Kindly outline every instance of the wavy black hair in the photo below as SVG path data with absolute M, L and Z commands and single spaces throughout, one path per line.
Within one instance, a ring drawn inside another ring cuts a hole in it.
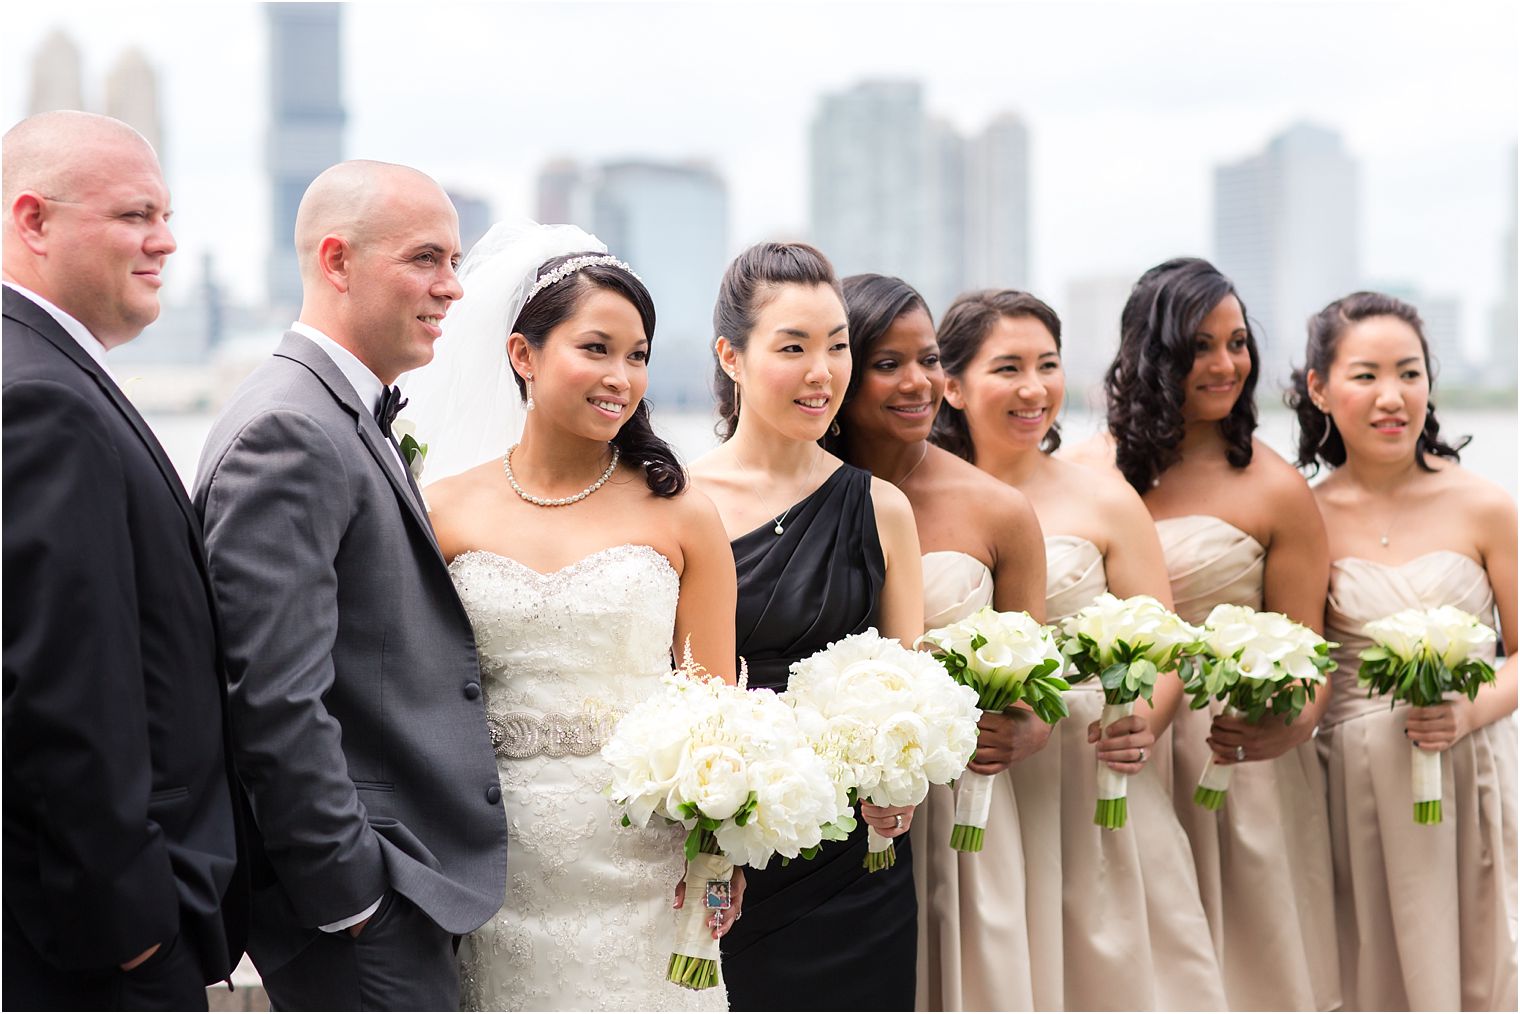
M 637 310 L 652 354 L 656 317 L 652 298 L 642 282 L 626 270 L 610 264 L 598 264 L 583 268 L 564 280 L 550 286 L 525 304 L 511 330 L 522 333 L 532 348 L 542 350 L 552 329 L 574 314 L 593 289 L 603 289 L 624 296 Z M 653 432 L 648 399 L 642 399 L 611 441 L 625 459 L 641 464 L 648 488 L 657 496 L 674 497 L 682 493 L 688 484 L 687 475 L 671 447 Z M 539 268 L 537 277 L 541 278 L 572 258 L 586 256 L 588 252 L 566 254 L 550 260 Z M 513 371 L 520 393 L 526 394 L 525 381 Z
M 1028 317 L 1038 321 L 1052 334 L 1058 354 L 1062 348 L 1060 319 L 1051 307 L 1030 293 L 1014 290 L 988 289 L 964 293 L 957 297 L 946 311 L 937 331 L 942 367 L 948 376 L 959 379 L 980 350 L 983 343 L 999 319 Z M 936 416 L 930 438 L 932 443 L 974 463 L 975 449 L 964 412 L 950 404 L 948 399 L 943 402 Z M 1052 452 L 1060 446 L 1059 426 L 1054 421 L 1039 446 L 1043 452 Z
M 843 417 L 844 410 L 858 390 L 864 374 L 863 367 L 871 350 L 900 317 L 914 310 L 921 310 L 932 319 L 925 301 L 919 292 L 902 279 L 873 273 L 851 275 L 841 282 L 847 313 L 849 346 L 854 367 L 845 394 L 835 418 L 840 423 L 840 433 L 827 433 L 821 442 L 824 448 L 845 460 L 848 437 Z
M 1181 459 L 1180 445 L 1184 435 L 1183 405 L 1186 398 L 1185 379 L 1193 367 L 1196 353 L 1195 336 L 1204 319 L 1226 296 L 1240 297 L 1231 281 L 1206 260 L 1188 257 L 1171 259 L 1146 271 L 1136 282 L 1122 312 L 1119 350 L 1105 377 L 1108 428 L 1115 440 L 1115 464 L 1128 482 L 1143 495 L 1163 472 Z M 1246 467 L 1252 459 L 1252 438 L 1258 422 L 1253 394 L 1261 368 L 1257 340 L 1241 300 L 1251 368 L 1231 412 L 1216 424 L 1226 443 L 1226 458 L 1236 469 Z
M 721 282 L 713 317 L 715 338 L 724 336 L 737 351 L 744 351 L 761 309 L 782 285 L 829 286 L 844 303 L 843 291 L 831 263 L 825 255 L 809 244 L 765 242 L 754 245 L 742 252 L 727 268 Z M 717 435 L 725 441 L 732 437 L 739 417 L 739 400 L 735 383 L 724 371 L 714 349 L 714 386 L 719 418 L 716 428 Z
M 1284 400 L 1296 414 L 1299 426 L 1297 465 L 1313 474 L 1318 471 L 1322 463 L 1336 469 L 1346 461 L 1346 449 L 1341 435 L 1332 418 L 1317 408 L 1309 394 L 1307 376 L 1310 369 L 1323 379 L 1335 358 L 1341 337 L 1351 325 L 1371 317 L 1392 316 L 1407 323 L 1418 337 L 1432 393 L 1434 388 L 1435 372 L 1422 321 L 1415 307 L 1394 297 L 1376 292 L 1359 291 L 1332 302 L 1309 320 L 1304 367 L 1293 370 L 1291 387 Z M 1427 454 L 1460 461 L 1460 452 L 1472 439 L 1466 435 L 1453 445 L 1441 440 L 1434 402 L 1429 400 L 1423 426 L 1416 442 L 1416 464 L 1425 471 L 1435 471 L 1426 460 Z

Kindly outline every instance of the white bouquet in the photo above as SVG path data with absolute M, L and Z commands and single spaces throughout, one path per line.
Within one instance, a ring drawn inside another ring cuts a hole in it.
M 1180 656 L 1197 652 L 1200 632 L 1150 596 L 1139 595 L 1120 600 L 1105 591 L 1088 606 L 1062 622 L 1062 649 L 1077 676 L 1072 683 L 1096 677 L 1104 690 L 1105 702 L 1099 721 L 1102 729 L 1133 712 L 1136 699 L 1149 701 L 1159 672 L 1174 666 Z M 1127 777 L 1099 762 L 1097 766 L 1097 801 L 1094 822 L 1108 829 L 1123 827 L 1127 820 Z
M 678 914 L 677 941 L 668 966 L 669 980 L 697 990 L 717 985 L 719 950 L 706 925 L 706 909 L 698 899 L 724 898 L 734 864 L 763 869 L 773 855 L 812 857 L 822 840 L 843 840 L 855 826 L 848 794 L 838 787 L 802 732 L 794 713 L 769 690 L 747 691 L 743 672 L 736 687 L 706 673 L 691 660 L 688 648 L 685 665 L 665 678 L 661 692 L 624 714 L 600 751 L 613 772 L 608 794 L 624 810 L 623 825 L 645 827 L 653 815 L 686 827 L 686 903 Z
M 1051 631 L 1024 612 L 1001 612 L 985 607 L 959 621 L 924 633 L 917 645 L 926 646 L 955 681 L 977 692 L 979 709 L 999 713 L 1023 700 L 1044 721 L 1052 725 L 1068 714 L 1062 694 L 1070 686 L 1059 674 L 1065 660 Z M 956 782 L 955 822 L 950 839 L 952 850 L 972 852 L 982 851 L 991 798 L 992 777 L 967 770 Z
M 1493 667 L 1481 656 L 1493 650 L 1497 633 L 1471 614 L 1449 605 L 1427 610 L 1409 609 L 1366 624 L 1363 633 L 1375 643 L 1360 653 L 1359 684 L 1368 687 L 1369 695 L 1388 694 L 1391 706 L 1401 699 L 1418 708 L 1440 704 L 1446 693 L 1461 693 L 1473 699 L 1482 685 L 1495 679 Z M 1425 751 L 1411 743 L 1411 774 L 1415 821 L 1423 825 L 1442 822 L 1442 783 L 1440 753 Z
M 947 784 L 961 774 L 976 749 L 978 712 L 975 691 L 956 683 L 930 655 L 908 649 L 871 629 L 836 642 L 791 666 L 787 690 L 780 696 L 797 711 L 798 721 L 817 752 L 827 760 L 837 784 L 858 798 L 880 806 L 914 806 L 925 798 L 930 784 Z M 896 862 L 892 842 L 872 829 L 868 833 L 867 869 L 875 872 Z
M 1225 701 L 1225 715 L 1243 716 L 1253 724 L 1269 713 L 1291 723 L 1315 696 L 1315 689 L 1337 665 L 1328 653 L 1336 645 L 1280 613 L 1257 611 L 1248 606 L 1220 604 L 1211 611 L 1203 626 L 1203 654 L 1185 664 L 1185 689 L 1191 696 L 1191 708 L 1201 709 L 1214 699 Z M 1222 808 L 1232 779 L 1233 766 L 1216 766 L 1210 755 L 1195 791 L 1193 800 L 1210 811 Z

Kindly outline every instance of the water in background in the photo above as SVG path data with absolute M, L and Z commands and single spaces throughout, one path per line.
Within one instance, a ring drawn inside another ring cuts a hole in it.
M 1475 438 L 1462 454 L 1463 464 L 1501 486 L 1514 498 L 1517 491 L 1517 418 L 1514 412 L 1499 410 L 1441 410 L 1442 433 L 1449 440 L 1468 434 Z M 147 418 L 188 487 L 193 483 L 198 456 L 214 417 L 208 414 L 151 415 Z M 713 416 L 698 412 L 656 413 L 655 429 L 670 442 L 684 460 L 690 461 L 717 445 Z M 1263 414 L 1257 436 L 1290 461 L 1295 453 L 1295 418 L 1287 412 L 1276 411 Z M 1070 447 L 1098 432 L 1102 417 L 1084 410 L 1071 409 L 1063 413 L 1061 423 L 1064 442 Z

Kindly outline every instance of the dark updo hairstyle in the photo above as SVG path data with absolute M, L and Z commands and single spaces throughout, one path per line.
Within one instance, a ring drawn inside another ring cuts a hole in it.
M 1435 374 L 1422 321 L 1415 307 L 1399 299 L 1380 293 L 1360 291 L 1334 301 L 1309 320 L 1304 367 L 1293 371 L 1291 388 L 1286 397 L 1287 404 L 1295 411 L 1299 425 L 1297 465 L 1313 474 L 1324 463 L 1335 469 L 1346 461 L 1346 449 L 1340 433 L 1330 416 L 1318 409 L 1309 395 L 1307 374 L 1312 368 L 1323 380 L 1335 358 L 1341 337 L 1352 324 L 1374 317 L 1391 316 L 1408 323 L 1418 337 L 1429 383 L 1433 392 Z M 1425 459 L 1427 454 L 1459 461 L 1459 452 L 1472 438 L 1463 436 L 1455 445 L 1446 444 L 1440 437 L 1434 402 L 1427 402 L 1427 410 L 1421 433 L 1417 438 L 1415 459 L 1418 466 L 1427 471 L 1434 471 Z
M 1161 473 L 1181 459 L 1180 447 L 1185 429 L 1183 406 L 1187 396 L 1186 381 L 1196 358 L 1196 336 L 1205 318 L 1228 296 L 1239 297 L 1232 282 L 1207 261 L 1199 258 L 1174 258 L 1148 270 L 1136 282 L 1122 312 L 1119 350 L 1105 377 L 1108 428 L 1115 441 L 1115 464 L 1126 480 L 1142 494 L 1150 490 Z M 1257 424 L 1254 392 L 1261 366 L 1256 338 L 1241 302 L 1251 369 L 1229 414 L 1216 425 L 1226 444 L 1226 458 L 1233 467 L 1242 468 L 1252 462 L 1252 437 Z
M 574 313 L 593 289 L 602 289 L 624 296 L 634 307 L 640 316 L 645 336 L 652 345 L 656 320 L 653 300 L 645 286 L 628 271 L 610 264 L 596 264 L 582 269 L 543 290 L 523 307 L 511 329 L 522 334 L 535 351 L 543 348 L 551 331 Z M 674 452 L 652 429 L 648 401 L 642 399 L 611 441 L 625 459 L 642 465 L 648 488 L 657 496 L 674 497 L 683 492 L 687 484 L 687 477 Z M 536 276 L 541 278 L 572 258 L 589 255 L 584 252 L 555 257 L 540 267 Z M 513 371 L 520 393 L 527 394 L 524 379 Z
M 839 434 L 829 433 L 821 440 L 824 448 L 842 458 L 846 457 L 847 434 L 844 429 L 843 413 L 860 386 L 864 371 L 858 367 L 864 364 L 870 351 L 900 317 L 914 310 L 921 310 L 929 316 L 927 303 L 914 288 L 900 278 L 868 273 L 849 276 L 842 281 L 843 298 L 847 309 L 849 345 L 854 368 L 837 416 L 841 429 Z
M 948 376 L 959 379 L 980 350 L 986 338 L 1001 318 L 1031 318 L 1041 323 L 1052 335 L 1058 354 L 1061 349 L 1061 322 L 1051 307 L 1030 293 L 1014 290 L 989 289 L 960 294 L 947 310 L 937 331 L 942 367 Z M 947 399 L 942 404 L 936 416 L 930 440 L 938 446 L 974 463 L 975 449 L 964 412 L 954 407 Z M 1054 452 L 1060 445 L 1059 426 L 1053 422 L 1039 446 L 1044 453 Z
M 807 244 L 766 242 L 752 246 L 740 254 L 727 268 L 721 282 L 713 317 L 715 337 L 725 337 L 737 351 L 744 352 L 760 311 L 780 286 L 794 284 L 809 287 L 828 285 L 844 303 L 843 292 L 830 261 L 817 249 Z M 715 364 L 714 381 L 719 418 L 715 431 L 724 442 L 732 437 L 739 417 L 739 401 L 735 384 L 718 360 Z

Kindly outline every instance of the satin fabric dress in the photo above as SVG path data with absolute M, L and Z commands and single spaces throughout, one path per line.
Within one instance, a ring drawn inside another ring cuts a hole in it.
M 948 786 L 933 786 L 915 814 L 911 835 L 914 841 L 914 881 L 918 899 L 919 959 L 916 1008 L 937 1011 L 1031 1009 L 1031 934 L 1040 927 L 1025 892 L 1025 864 L 1019 810 L 1007 772 L 994 776 L 984 848 L 980 853 L 958 853 L 948 845 L 955 820 L 953 790 Z M 923 555 L 925 626 L 926 630 L 952 623 L 992 603 L 994 587 L 991 571 L 978 559 L 962 552 L 940 551 Z
M 1443 549 L 1394 566 L 1348 557 L 1333 563 L 1326 635 L 1342 645 L 1336 651 L 1335 692 L 1318 740 L 1328 779 L 1343 992 L 1348 1010 L 1516 1010 L 1516 729 L 1513 715 L 1471 732 L 1442 755 L 1443 822 L 1432 826 L 1416 825 L 1412 813 L 1410 742 L 1404 734 L 1408 704 L 1389 707 L 1385 698 L 1369 698 L 1356 682 L 1360 651 L 1370 643 L 1361 631 L 1365 624 L 1403 609 L 1455 605 L 1494 626 L 1494 600 L 1485 569 L 1467 555 Z
M 1009 769 L 1019 813 L 1025 864 L 1034 1010 L 1213 1010 L 1225 1007 L 1222 980 L 1209 935 L 1187 842 L 1153 762 L 1129 781 L 1128 823 L 1123 829 L 1104 830 L 1093 823 L 1096 800 L 1096 759 L 1085 732 L 1102 711 L 1103 695 L 1096 683 L 1088 680 L 1065 694 L 1070 715 L 1058 724 L 1045 748 Z M 1074 535 L 1047 536 L 1047 622 L 1055 623 L 1079 611 L 1108 589 L 1102 555 L 1094 543 Z
M 747 870 L 743 917 L 722 940 L 722 964 L 731 1010 L 908 1010 L 913 1005 L 917 923 L 909 835 L 896 837 L 897 865 L 874 874 L 865 871 L 866 825 L 861 820 L 848 841 L 825 843 L 814 860 L 773 861 L 765 870 Z M 790 665 L 841 638 L 877 625 L 886 564 L 875 524 L 868 472 L 844 464 L 787 514 L 782 535 L 775 535 L 772 521 L 732 542 L 738 573 L 737 635 L 739 655 L 747 660 L 751 688 L 784 689 Z
M 1183 702 L 1172 725 L 1171 778 L 1173 804 L 1191 845 L 1201 894 L 1224 979 L 1227 1003 L 1231 1010 L 1336 1010 L 1342 1004 L 1336 942 L 1326 786 L 1313 739 L 1271 761 L 1236 764 L 1226 803 L 1215 813 L 1193 803 L 1193 793 L 1210 752 L 1205 741 L 1220 704 L 1194 712 Z M 1190 623 L 1202 623 L 1215 605 L 1226 602 L 1263 609 L 1265 550 L 1252 536 L 1214 516 L 1192 515 L 1157 521 L 1177 613 Z

